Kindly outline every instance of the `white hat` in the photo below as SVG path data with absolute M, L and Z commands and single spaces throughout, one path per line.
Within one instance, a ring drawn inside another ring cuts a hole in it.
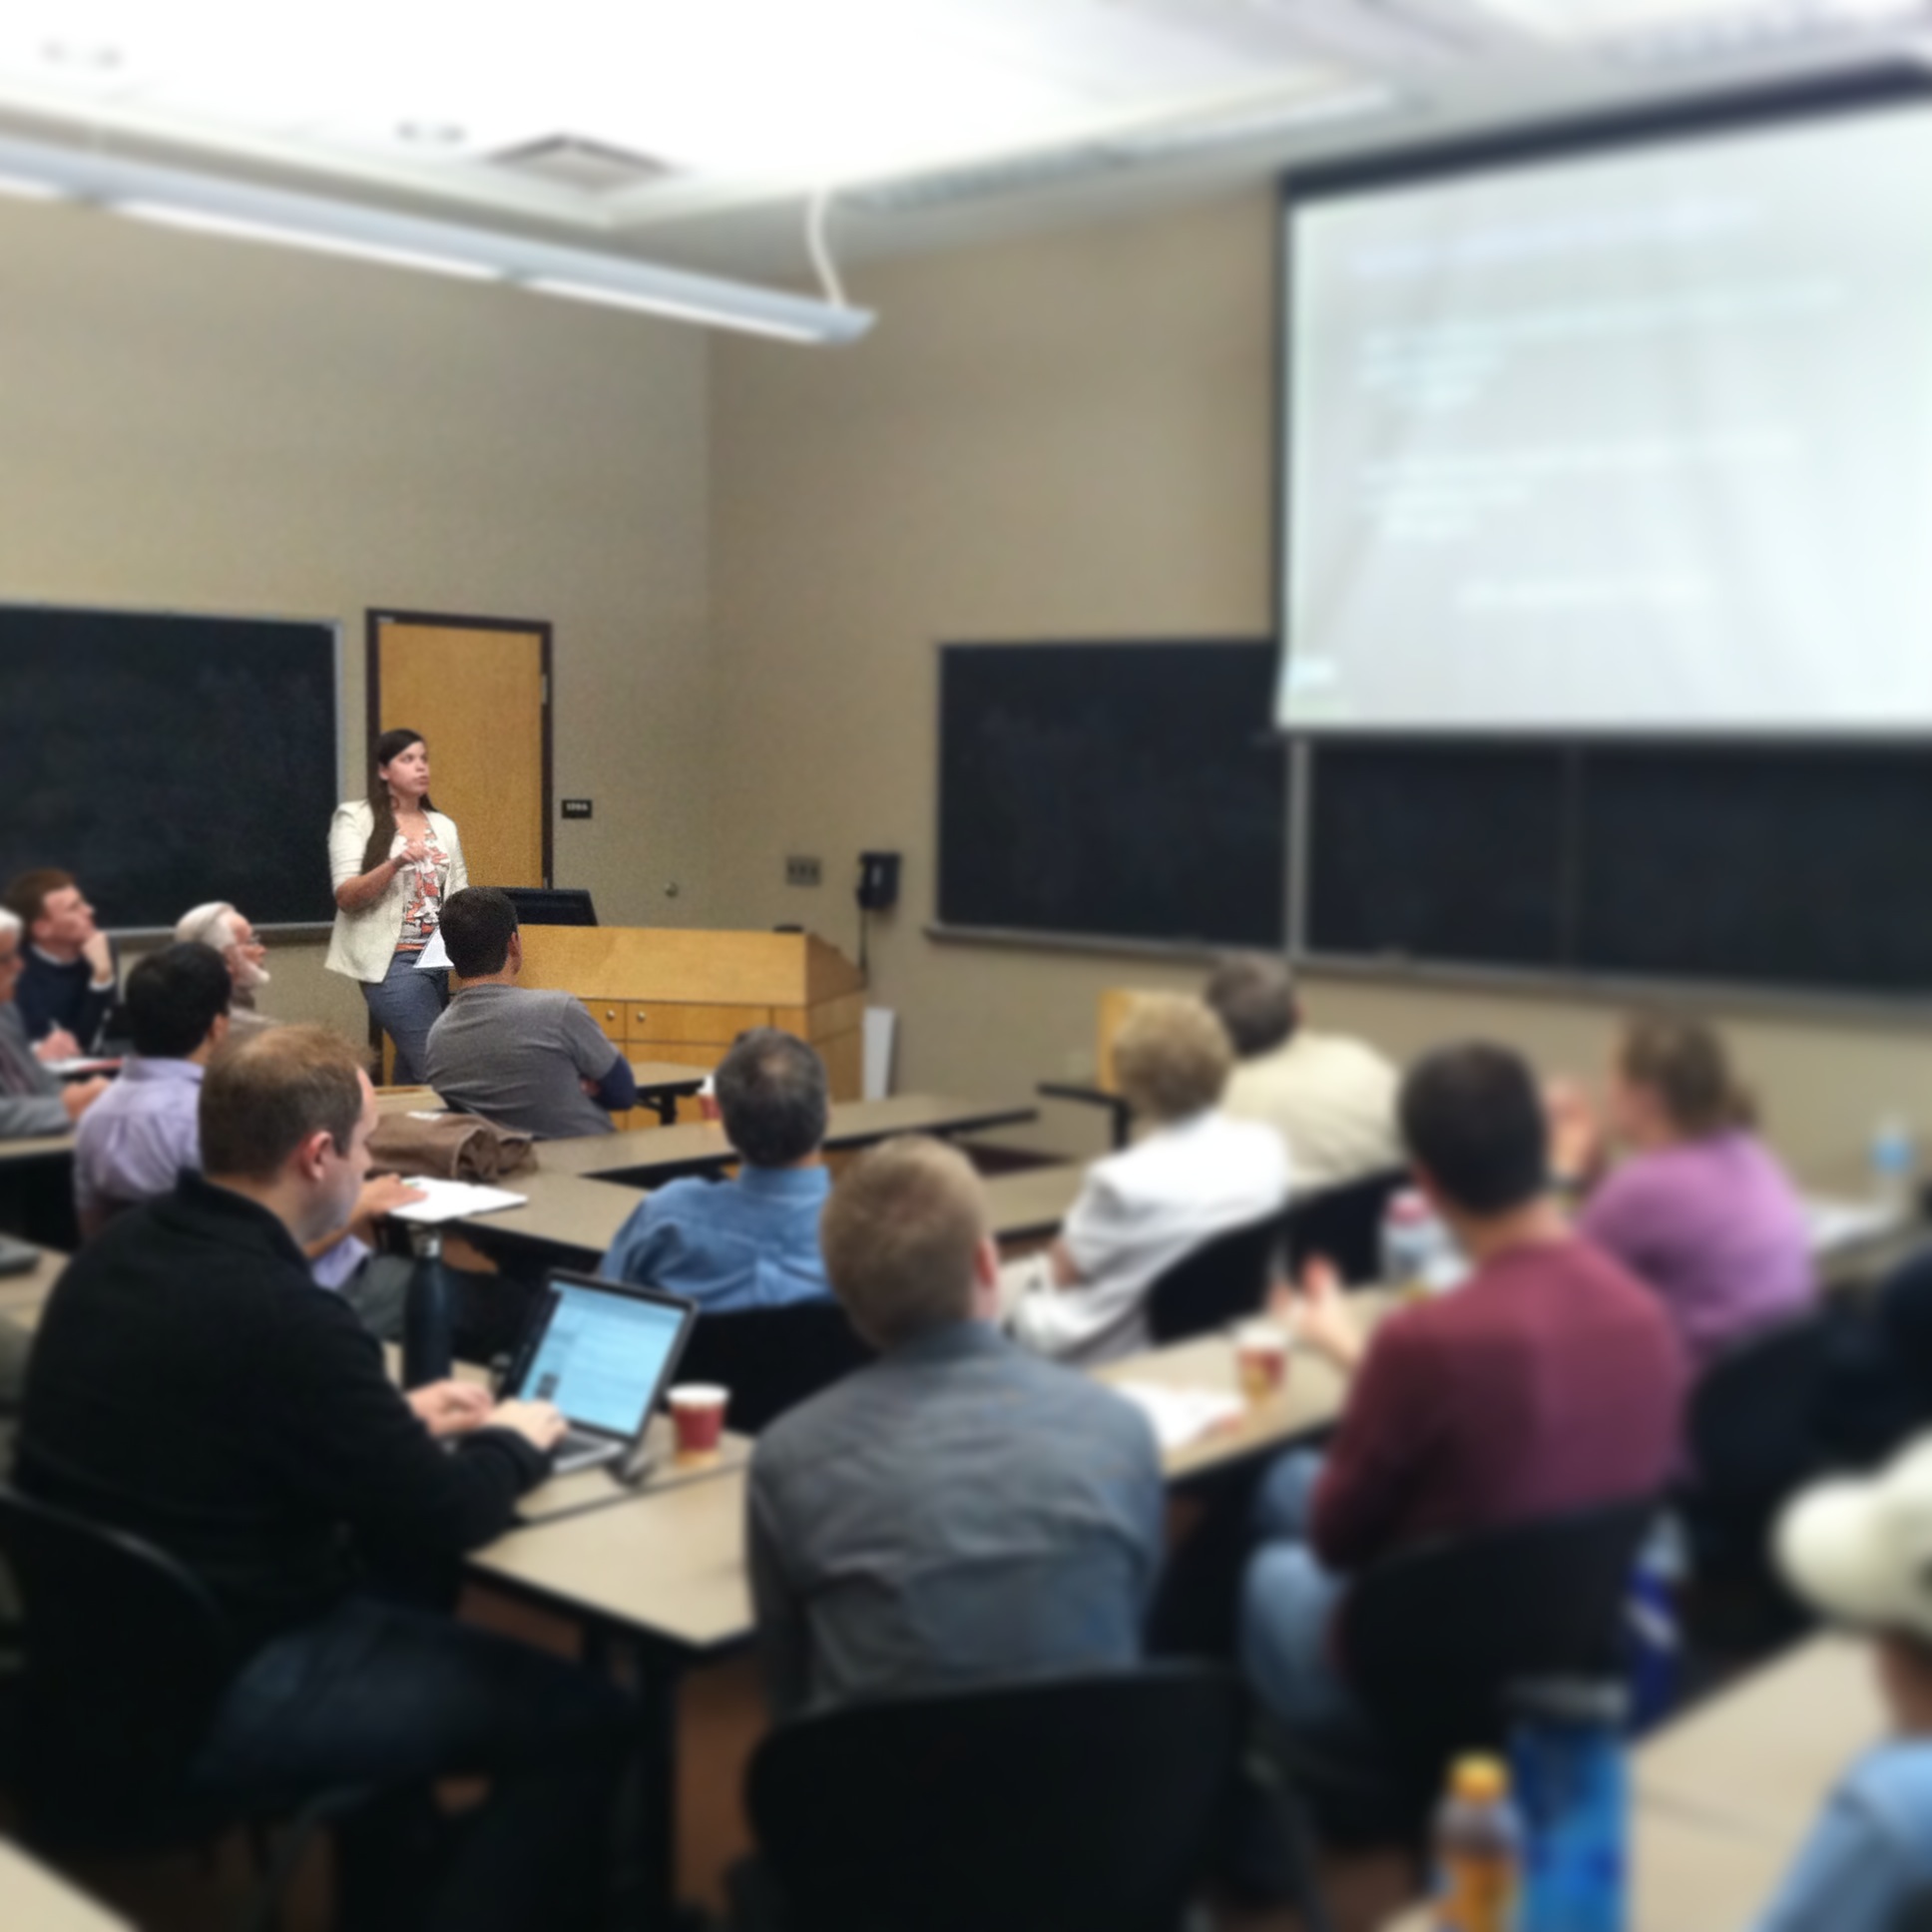
M 1922 1438 L 1902 1451 L 1877 1475 L 1827 1481 L 1807 1489 L 1786 1508 L 1776 1529 L 1778 1565 L 1797 1592 L 1830 1618 L 1867 1629 L 1901 1631 L 1932 1641 L 1932 1438 Z

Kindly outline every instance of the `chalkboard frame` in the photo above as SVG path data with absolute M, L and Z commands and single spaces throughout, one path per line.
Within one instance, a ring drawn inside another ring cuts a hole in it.
M 285 625 L 329 633 L 332 757 L 339 800 L 345 766 L 344 625 L 339 616 L 186 609 L 181 607 L 75 603 L 43 599 L 0 599 L 0 617 L 40 614 L 58 617 L 170 621 L 204 624 Z M 310 921 L 255 921 L 256 933 L 283 939 L 314 939 L 328 935 L 332 922 L 325 917 Z M 140 942 L 173 939 L 174 925 L 119 924 L 104 927 L 114 938 Z M 318 846 L 325 827 L 318 829 Z
M 1290 451 L 1295 413 L 1292 347 L 1289 336 L 1293 302 L 1293 217 L 1297 206 L 1375 189 L 1420 183 L 1687 137 L 1720 138 L 1775 125 L 1883 110 L 1932 106 L 1932 68 L 1894 60 L 1844 73 L 1758 84 L 1638 107 L 1616 106 L 1580 116 L 1551 115 L 1523 125 L 1321 162 L 1277 176 L 1272 294 L 1275 309 L 1270 602 L 1276 650 L 1276 716 L 1292 647 L 1288 629 Z M 1397 727 L 1372 722 L 1325 721 L 1277 726 L 1290 738 L 1394 735 Z M 1647 724 L 1624 733 L 1592 726 L 1591 736 L 1669 741 L 1675 734 Z M 1547 726 L 1510 726 L 1510 734 L 1528 740 L 1566 735 Z M 1474 724 L 1444 732 L 1480 738 L 1498 735 L 1496 727 Z M 1860 732 L 1856 742 L 1878 741 Z

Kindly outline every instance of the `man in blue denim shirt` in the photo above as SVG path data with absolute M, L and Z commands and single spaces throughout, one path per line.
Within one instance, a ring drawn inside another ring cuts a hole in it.
M 653 1192 L 624 1224 L 601 1264 L 604 1277 L 647 1284 L 694 1299 L 707 1314 L 773 1306 L 829 1294 L 817 1234 L 830 1182 L 819 1152 L 829 1116 L 824 1064 L 813 1049 L 787 1032 L 759 1027 L 741 1035 L 716 1071 L 716 1094 L 725 1135 L 742 1162 L 735 1181 L 680 1180 Z
M 1932 1441 L 1922 1436 L 1877 1476 L 1823 1481 L 1789 1507 L 1776 1535 L 1780 1567 L 1800 1598 L 1833 1622 L 1867 1634 L 1893 1733 L 1847 1767 L 1772 1903 L 1756 1922 L 1755 1932 L 1891 1932 L 1907 1901 L 1932 1890 Z

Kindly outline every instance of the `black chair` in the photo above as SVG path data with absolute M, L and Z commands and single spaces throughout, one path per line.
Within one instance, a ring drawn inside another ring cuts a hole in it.
M 855 1333 L 840 1304 L 829 1298 L 818 1298 L 765 1308 L 699 1316 L 680 1362 L 680 1380 L 717 1383 L 730 1390 L 726 1425 L 735 1432 L 754 1436 L 785 1411 L 874 1358 L 876 1352 Z
M 190 1790 L 187 1771 L 239 1656 L 227 1619 L 201 1582 L 175 1560 L 145 1542 L 0 1486 L 0 1554 L 20 1592 L 23 1660 L 16 1709 L 15 1787 L 25 1839 L 47 1851 L 161 1852 L 205 1843 L 246 1825 L 259 1862 L 265 1845 L 259 1827 L 282 1822 L 292 1826 L 243 1913 L 243 1926 L 265 1927 L 314 1830 L 361 1804 L 367 1793 L 347 1788 L 317 1792 L 299 1806 L 279 1792 L 256 1806 L 210 1802 Z
M 786 1932 L 1175 1932 L 1212 1857 L 1234 1796 L 1245 1729 L 1245 1700 L 1232 1674 L 1203 1664 L 1173 1664 L 1117 1673 L 981 1689 L 852 1706 L 786 1723 L 762 1742 L 747 1772 L 747 1808 Z
M 1823 1308 L 1741 1341 L 1706 1368 L 1690 1399 L 1688 1424 L 1690 1473 L 1678 1500 L 1690 1548 L 1690 1583 L 1685 1607 L 1694 1637 L 1703 1647 L 1749 1652 L 1792 1634 L 1806 1618 L 1777 1578 L 1770 1556 L 1771 1527 L 1781 1506 L 1820 1467 L 1822 1413 L 1834 1358 L 1836 1317 Z
M 1297 1276 L 1304 1262 L 1315 1254 L 1330 1259 L 1348 1285 L 1370 1283 L 1381 1280 L 1380 1229 L 1389 1199 L 1412 1183 L 1407 1169 L 1394 1168 L 1299 1198 L 1285 1216 L 1285 1253 L 1288 1270 Z
M 1229 1322 L 1258 1313 L 1265 1301 L 1281 1241 L 1282 1215 L 1278 1212 L 1213 1237 L 1169 1267 L 1152 1285 L 1147 1300 L 1147 1324 L 1156 1343 L 1169 1343 L 1220 1328 Z
M 1527 1679 L 1625 1680 L 1625 1607 L 1632 1567 L 1660 1506 L 1648 1497 L 1540 1519 L 1404 1552 L 1361 1574 L 1344 1597 L 1339 1636 L 1351 1687 L 1374 1727 L 1372 1750 L 1355 1738 L 1335 1748 L 1320 1739 L 1290 1739 L 1283 1749 L 1318 1814 L 1342 1837 L 1410 1836 L 1427 1816 L 1450 1760 L 1461 1752 L 1500 1746 L 1506 1734 L 1509 1691 Z
M 1888 1932 L 1932 1932 L 1932 1887 L 1916 1891 L 1906 1898 L 1891 1922 Z

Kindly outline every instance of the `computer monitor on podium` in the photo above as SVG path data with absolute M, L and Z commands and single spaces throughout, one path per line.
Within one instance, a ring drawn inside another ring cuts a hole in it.
M 505 888 L 506 894 L 515 906 L 520 924 L 527 926 L 595 926 L 599 923 L 590 892 L 584 889 L 526 888 Z

